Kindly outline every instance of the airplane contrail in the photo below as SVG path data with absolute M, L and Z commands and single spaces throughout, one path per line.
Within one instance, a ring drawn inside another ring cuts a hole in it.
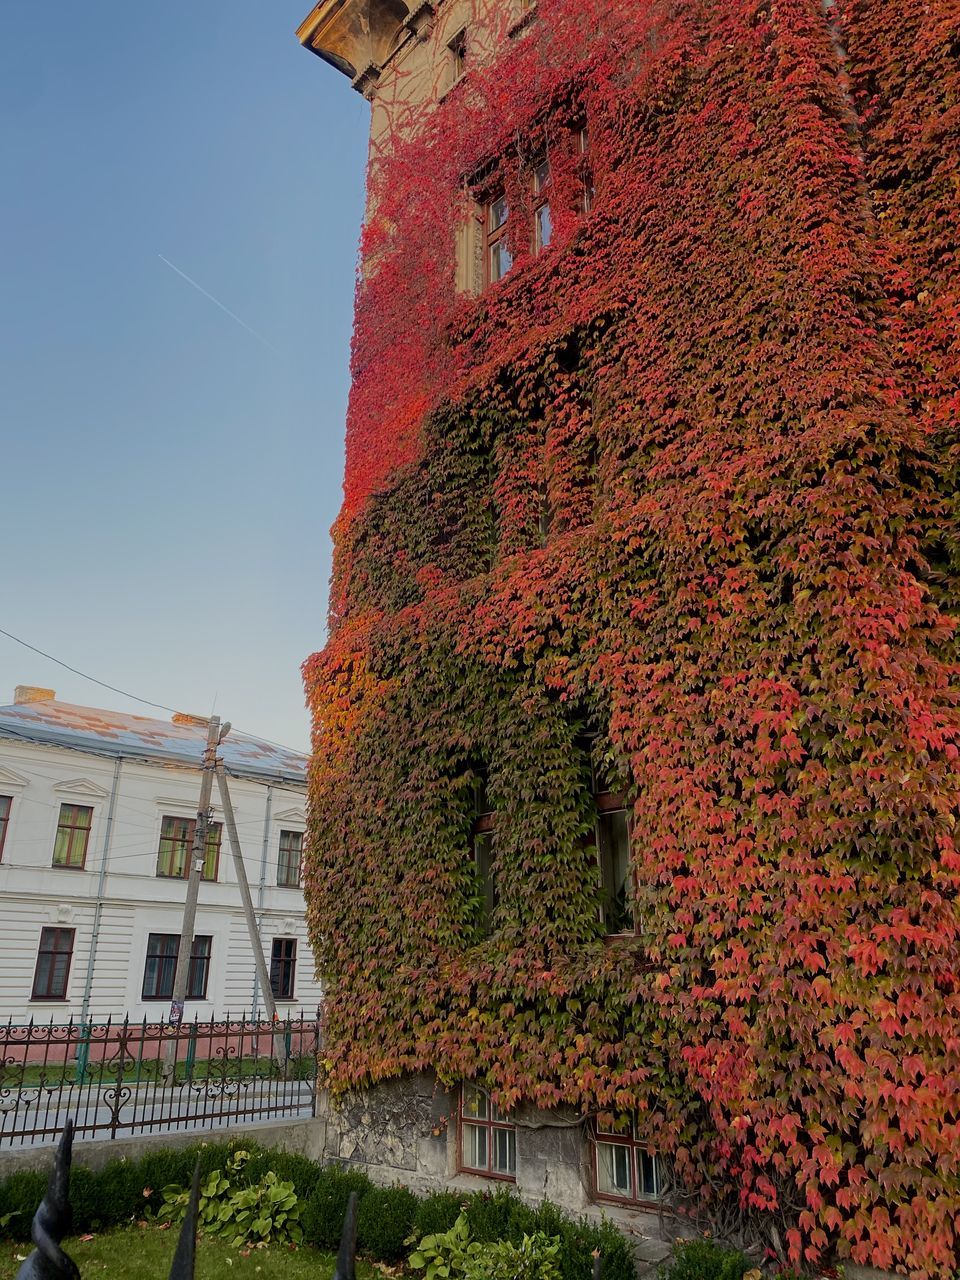
M 280 355 L 279 351 L 266 339 L 187 274 L 158 252 L 159 259 L 168 266 L 189 284 L 219 308 L 252 336 L 275 354 Z

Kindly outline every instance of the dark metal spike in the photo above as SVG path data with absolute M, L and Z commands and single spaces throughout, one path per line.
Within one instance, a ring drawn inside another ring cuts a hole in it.
M 73 1121 L 67 1119 L 57 1149 L 46 1193 L 32 1220 L 31 1237 L 36 1247 L 23 1263 L 17 1273 L 16 1280 L 80 1280 L 80 1273 L 76 1264 L 60 1247 L 60 1242 L 70 1229 L 72 1222 L 72 1214 L 69 1196 L 69 1185 L 74 1127 Z
M 358 1199 L 356 1192 L 350 1192 L 341 1241 L 332 1280 L 356 1280 L 356 1268 L 357 1207 Z
M 197 1218 L 199 1205 L 201 1170 L 199 1157 L 195 1166 L 190 1197 L 186 1214 L 181 1229 L 168 1280 L 193 1280 L 195 1267 Z
M 592 1273 L 592 1280 L 600 1280 L 601 1272 L 601 1257 L 599 1253 L 595 1253 L 594 1257 Z

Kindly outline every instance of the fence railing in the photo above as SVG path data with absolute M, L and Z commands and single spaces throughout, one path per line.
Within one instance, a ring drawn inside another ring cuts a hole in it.
M 314 1115 L 317 1055 L 320 1045 L 320 1018 L 303 1015 L 274 1022 L 242 1018 L 169 1024 L 109 1019 L 98 1024 L 71 1019 L 67 1024 L 0 1024 L 0 1149 L 51 1141 L 71 1118 L 78 1137 L 112 1137 L 149 1133 L 214 1129 L 242 1121 Z

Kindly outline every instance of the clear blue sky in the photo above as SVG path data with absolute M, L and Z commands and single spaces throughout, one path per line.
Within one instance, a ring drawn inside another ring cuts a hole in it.
M 294 33 L 311 0 L 176 0 L 146 7 L 106 0 L 80 6 L 58 1 L 6 6 L 0 59 L 0 440 L 0 532 L 3 560 L 0 626 L 93 675 L 145 698 L 200 713 L 215 710 L 238 726 L 301 749 L 309 739 L 298 665 L 323 642 L 330 566 L 329 528 L 339 509 L 356 250 L 362 211 L 368 108 L 343 76 L 299 47 Z M 53 666 L 0 635 L 0 703 L 10 702 L 15 683 L 48 684 L 66 701 L 154 714 Z M 159 255 L 188 275 L 259 335 L 254 336 L 179 276 Z

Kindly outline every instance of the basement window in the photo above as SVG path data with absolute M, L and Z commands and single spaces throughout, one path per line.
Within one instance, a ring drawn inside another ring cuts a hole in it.
M 608 1128 L 596 1122 L 594 1130 L 594 1191 L 598 1199 L 637 1205 L 657 1204 L 662 1197 L 665 1183 L 663 1167 L 660 1157 L 638 1138 L 635 1119 L 631 1119 L 625 1125 L 616 1124 Z
M 516 1128 L 495 1105 L 481 1088 L 474 1084 L 465 1082 L 461 1089 L 459 1114 L 460 1171 L 514 1182 L 516 1175 Z

